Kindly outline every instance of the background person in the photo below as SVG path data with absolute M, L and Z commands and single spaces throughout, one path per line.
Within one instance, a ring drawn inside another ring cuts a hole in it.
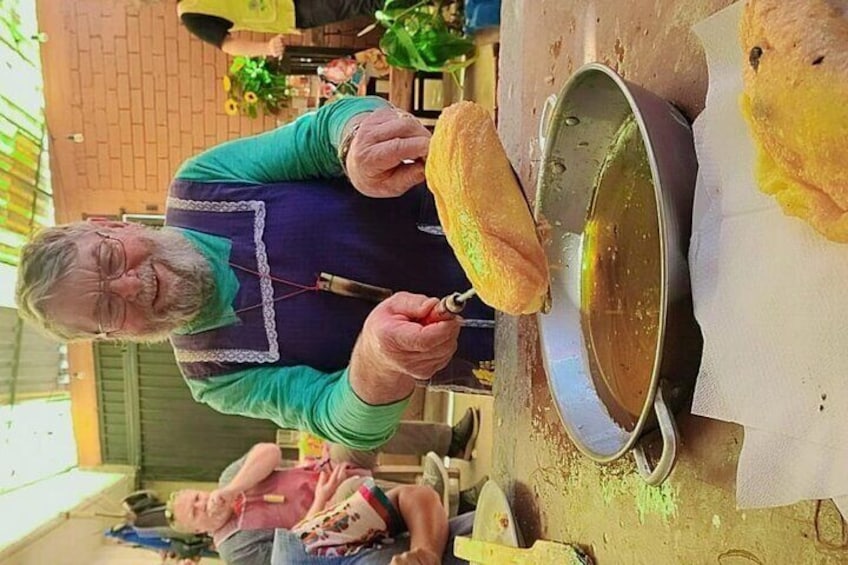
M 326 460 L 313 462 L 290 468 L 281 468 L 281 453 L 276 444 L 255 445 L 248 454 L 226 468 L 221 475 L 218 489 L 211 492 L 187 489 L 173 493 L 168 504 L 169 520 L 176 529 L 187 532 L 212 534 L 221 557 L 231 564 L 249 565 L 270 563 L 275 531 L 292 530 L 301 520 L 319 515 L 326 509 L 346 500 L 362 486 L 369 470 L 351 467 L 347 462 L 332 464 Z M 395 486 L 384 482 L 390 500 L 403 519 L 412 541 L 408 549 L 414 555 L 423 555 L 421 563 L 439 563 L 438 556 L 442 554 L 447 533 L 447 520 L 440 493 L 428 486 L 414 485 Z
M 197 37 L 231 55 L 237 56 L 282 58 L 286 50 L 284 34 L 363 16 L 371 17 L 384 5 L 384 0 L 265 0 L 261 2 L 222 0 L 179 0 L 177 6 L 178 16 L 188 31 Z M 239 31 L 265 32 L 277 34 L 267 42 L 247 39 L 232 34 Z M 314 54 L 321 56 L 321 47 Z M 337 54 L 328 60 L 342 56 Z

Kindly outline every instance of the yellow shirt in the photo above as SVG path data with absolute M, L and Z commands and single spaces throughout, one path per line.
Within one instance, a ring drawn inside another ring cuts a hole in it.
M 233 22 L 232 32 L 238 30 L 272 33 L 286 33 L 295 29 L 295 12 L 293 0 L 181 0 L 178 4 L 178 13 L 181 17 L 185 13 L 193 13 L 219 17 Z

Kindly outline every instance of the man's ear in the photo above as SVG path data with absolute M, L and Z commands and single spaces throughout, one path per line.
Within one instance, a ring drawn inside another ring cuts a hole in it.
M 120 229 L 127 228 L 130 224 L 126 222 L 121 221 L 101 219 L 96 218 L 92 218 L 87 221 L 93 224 L 100 228 L 107 229 Z

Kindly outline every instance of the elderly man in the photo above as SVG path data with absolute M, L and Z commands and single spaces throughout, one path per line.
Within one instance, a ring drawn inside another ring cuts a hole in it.
M 429 381 L 476 383 L 474 376 L 491 367 L 493 353 L 492 311 L 477 300 L 468 305 L 466 322 L 454 317 L 428 319 L 439 298 L 470 286 L 438 227 L 430 194 L 422 185 L 430 133 L 416 120 L 397 111 L 380 98 L 348 98 L 326 106 L 274 131 L 220 145 L 186 162 L 177 173 L 167 201 L 166 227 L 159 231 L 121 222 L 76 223 L 43 230 L 22 251 L 17 294 L 19 312 L 62 339 L 158 340 L 170 336 L 178 363 L 195 399 L 223 412 L 270 419 L 283 427 L 304 429 L 333 442 L 367 451 L 389 440 L 416 384 Z

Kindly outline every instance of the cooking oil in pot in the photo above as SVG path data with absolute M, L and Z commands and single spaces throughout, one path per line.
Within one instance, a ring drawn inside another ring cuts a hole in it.
M 596 188 L 584 232 L 581 262 L 581 320 L 592 376 L 598 393 L 614 419 L 627 430 L 633 429 L 647 401 L 659 348 L 658 334 L 661 294 L 661 250 L 656 197 L 646 150 L 635 119 L 631 114 L 619 129 L 600 169 L 596 181 Z

